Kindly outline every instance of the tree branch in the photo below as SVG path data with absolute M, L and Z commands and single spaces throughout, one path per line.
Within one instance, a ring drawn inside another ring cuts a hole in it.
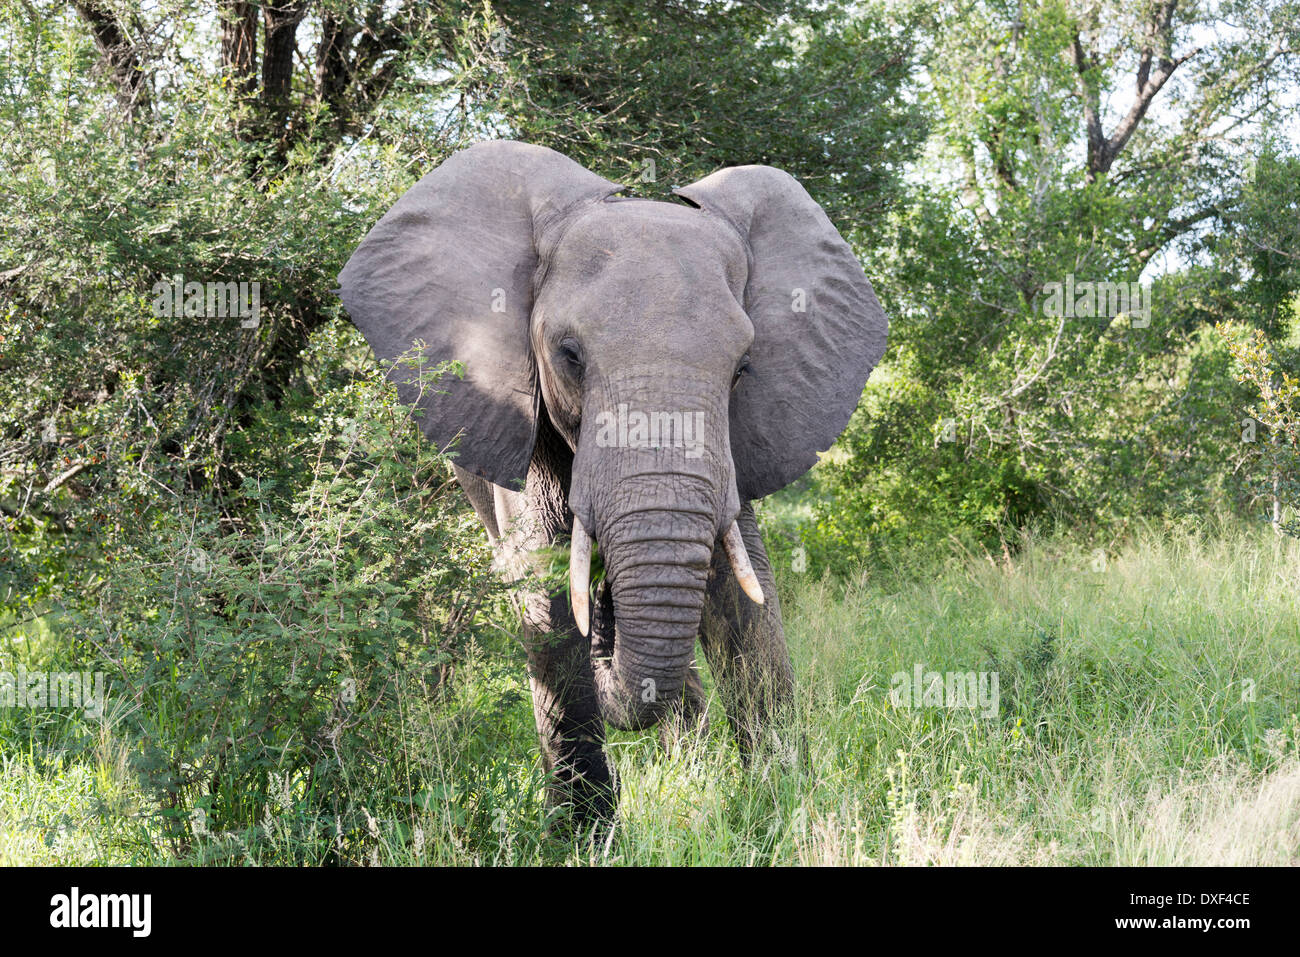
M 1088 143 L 1087 180 L 1090 184 L 1108 172 L 1144 118 L 1153 100 L 1180 65 L 1201 52 L 1200 46 L 1180 57 L 1172 57 L 1172 23 L 1178 0 L 1166 0 L 1153 11 L 1153 17 L 1146 23 L 1136 76 L 1136 96 L 1128 111 L 1109 136 L 1104 133 L 1100 117 L 1100 92 L 1096 78 L 1092 75 L 1093 65 L 1083 47 L 1079 33 L 1075 32 L 1071 48 L 1072 61 L 1079 75 Z
M 305 11 L 305 2 L 297 2 L 283 5 L 268 5 L 263 9 L 264 27 L 264 46 L 262 66 L 262 103 L 268 121 L 272 138 L 282 140 L 285 134 L 284 124 L 289 112 L 297 29 Z
M 257 34 L 256 30 L 258 17 L 256 4 L 239 0 L 223 3 L 220 11 L 222 27 L 221 56 L 223 71 L 232 82 L 236 83 L 244 94 L 251 94 L 256 91 L 257 79 L 256 74 Z
M 128 118 L 133 116 L 138 108 L 148 106 L 148 92 L 145 82 L 145 75 L 134 45 L 127 37 L 120 23 L 113 12 L 105 9 L 93 0 L 74 0 L 73 6 L 92 33 L 118 89 L 118 99 Z

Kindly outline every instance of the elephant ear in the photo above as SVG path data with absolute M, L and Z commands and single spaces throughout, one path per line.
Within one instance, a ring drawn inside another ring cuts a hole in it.
M 791 483 L 814 465 L 820 452 L 828 449 L 847 424 L 870 373 L 883 355 L 889 323 L 854 253 L 819 206 L 790 174 L 768 166 L 743 166 L 721 170 L 675 192 L 701 208 L 730 222 L 749 246 L 750 264 L 743 305 L 755 328 L 749 369 L 736 386 L 730 410 L 730 432 L 739 495 L 748 500 L 763 497 Z
M 539 392 L 528 339 L 540 234 L 558 227 L 579 207 L 622 189 L 552 150 L 516 142 L 483 142 L 452 156 L 407 191 L 369 232 L 339 276 L 340 294 L 347 311 L 380 360 L 391 361 L 410 352 L 417 341 L 423 342 L 416 363 L 401 362 L 388 371 L 403 401 L 419 408 L 423 432 L 442 449 L 460 438 L 452 453 L 458 465 L 499 485 L 516 488 L 527 474 L 536 434 Z M 431 384 L 429 371 L 453 359 L 464 363 L 464 377 L 448 374 Z

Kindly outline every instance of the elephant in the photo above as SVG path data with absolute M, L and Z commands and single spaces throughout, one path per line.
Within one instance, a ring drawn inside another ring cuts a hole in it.
M 659 201 L 625 196 L 625 188 L 544 147 L 504 140 L 479 143 L 450 156 L 401 196 L 361 242 L 338 277 L 342 304 L 415 414 L 425 435 L 452 456 L 455 475 L 487 532 L 498 568 L 517 586 L 533 707 L 547 779 L 547 802 L 582 823 L 614 816 L 618 791 L 604 747 L 606 726 L 639 731 L 662 721 L 698 721 L 707 708 L 694 654 L 698 640 L 743 758 L 749 758 L 793 705 L 794 681 L 771 567 L 752 504 L 803 475 L 844 429 L 886 344 L 888 321 L 857 258 L 819 205 L 789 173 L 762 164 L 723 168 Z M 568 544 L 569 589 L 535 584 L 544 558 Z M 604 563 L 604 579 L 591 587 L 592 549 Z M 430 384 L 429 369 L 456 368 Z

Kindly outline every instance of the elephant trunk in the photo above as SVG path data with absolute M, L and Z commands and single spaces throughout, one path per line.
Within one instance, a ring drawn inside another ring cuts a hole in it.
M 609 591 L 597 613 L 592 632 L 592 667 L 601 711 L 608 722 L 632 731 L 652 725 L 662 717 L 671 701 L 683 695 L 704 605 L 707 579 L 716 533 L 713 514 L 676 507 L 632 512 L 606 524 L 600 541 Z
M 646 727 L 661 719 L 684 693 L 705 603 L 706 587 L 715 545 L 740 510 L 728 434 L 728 394 L 709 376 L 682 369 L 666 384 L 660 374 L 640 373 L 594 382 L 583 409 L 581 433 L 576 445 L 569 500 L 575 519 L 575 552 L 569 568 L 584 577 L 592 532 L 605 566 L 606 582 L 597 606 L 589 610 L 592 668 L 602 714 L 611 724 L 628 730 Z M 571 592 L 578 626 L 586 625 L 585 581 L 575 582 Z

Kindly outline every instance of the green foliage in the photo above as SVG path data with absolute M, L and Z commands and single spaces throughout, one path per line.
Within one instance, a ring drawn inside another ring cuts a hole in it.
M 1263 3 L 1257 15 L 1261 36 L 1245 41 L 1228 30 L 1184 68 L 1195 77 L 1162 93 L 1167 123 L 1140 111 L 1127 139 L 1105 115 L 1090 126 L 1086 107 L 1093 97 L 1129 98 L 1126 74 L 1151 35 L 1176 53 L 1220 14 L 1179 5 L 1170 24 L 1151 22 L 1151 9 L 1106 3 L 1082 10 L 1064 4 L 936 3 L 924 103 L 933 132 L 906 204 L 894 213 L 880 249 L 861 248 L 892 324 L 886 361 L 869 382 L 858 414 L 808 490 L 810 516 L 794 532 L 825 566 L 846 574 L 864 557 L 879 562 L 900 548 L 928 547 L 951 536 L 997 552 L 1011 528 L 1063 521 L 1083 534 L 1114 534 L 1139 515 L 1180 516 L 1254 507 L 1259 492 L 1241 473 L 1240 415 L 1248 393 L 1233 379 L 1229 354 L 1211 326 L 1228 316 L 1273 333 L 1296 291 L 1297 161 L 1276 132 L 1287 112 L 1268 86 L 1263 34 L 1285 46 L 1296 10 L 1287 3 Z M 1053 290 L 1073 282 L 1141 285 L 1147 307 L 1071 314 L 1052 305 Z M 1257 125 L 1215 128 L 1250 97 Z
M 324 179 L 308 154 L 298 157 L 271 182 L 247 175 L 261 148 L 233 136 L 222 111 L 231 104 L 219 83 L 194 82 L 157 108 L 166 111 L 151 129 L 127 128 L 99 100 L 88 69 L 67 79 L 68 97 L 38 96 L 43 81 L 53 83 L 65 55 L 86 59 L 93 48 L 86 39 L 10 22 L 5 75 L 25 74 L 32 86 L 13 84 L 0 99 L 0 123 L 21 162 L 0 166 L 6 205 L 0 212 L 0 260 L 13 265 L 0 279 L 0 429 L 6 437 L 0 497 L 9 515 L 5 560 L 43 542 L 43 564 L 70 568 L 81 562 L 106 522 L 170 506 L 178 496 L 237 488 L 246 474 L 236 435 L 265 404 L 285 403 L 304 371 L 298 364 L 309 334 L 337 316 L 338 307 L 328 289 L 364 223 L 347 209 L 377 195 L 360 189 L 321 189 Z M 255 329 L 239 317 L 159 316 L 154 284 L 178 276 L 185 282 L 259 284 L 261 309 Z M 32 589 L 35 568 L 27 563 L 0 573 L 0 606 L 28 606 L 78 588 L 78 576 L 51 576 Z
M 647 4 L 633 1 L 593 5 L 512 3 L 498 5 L 515 41 L 511 51 L 525 80 L 505 91 L 501 109 L 518 137 L 555 148 L 654 199 L 724 166 L 757 163 L 776 164 L 799 178 L 842 229 L 877 229 L 882 214 L 898 201 L 903 167 L 919 147 L 925 128 L 918 104 L 897 92 L 909 82 L 916 23 L 907 11 L 895 16 L 885 5 L 814 4 L 777 0 L 748 3 Z
M 256 853 L 256 822 L 268 833 L 287 835 L 301 860 L 360 861 L 367 815 L 400 816 L 407 795 L 426 786 L 429 769 L 408 760 L 403 742 L 448 679 L 468 645 L 484 636 L 483 610 L 498 612 L 486 546 L 473 517 L 464 507 L 444 459 L 423 445 L 405 410 L 373 382 L 359 380 L 287 415 L 256 416 L 243 433 L 250 444 L 279 449 L 279 467 L 248 476 L 219 510 L 208 498 L 186 495 L 127 524 L 114 522 L 104 533 L 102 583 L 90 608 L 70 609 L 56 620 L 64 634 L 81 635 L 96 650 L 95 666 L 111 675 L 122 721 L 135 744 L 132 760 L 163 818 L 156 825 L 178 851 L 189 847 L 195 830 L 240 831 Z
M 1284 351 L 1271 345 L 1261 329 L 1241 330 L 1222 324 L 1218 328 L 1225 339 L 1237 365 L 1236 376 L 1254 390 L 1258 400 L 1248 409 L 1250 418 L 1243 420 L 1243 441 L 1249 441 L 1259 480 L 1260 497 L 1272 499 L 1271 519 L 1279 531 L 1300 536 L 1300 379 L 1280 366 L 1279 355 Z M 1292 306 L 1293 315 L 1300 321 L 1300 297 Z M 1290 354 L 1294 366 L 1296 350 L 1294 345 L 1284 350 Z M 1290 517 L 1284 521 L 1283 508 L 1290 509 Z

